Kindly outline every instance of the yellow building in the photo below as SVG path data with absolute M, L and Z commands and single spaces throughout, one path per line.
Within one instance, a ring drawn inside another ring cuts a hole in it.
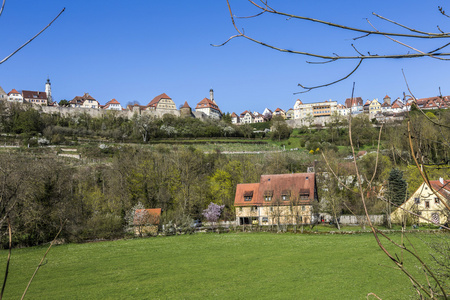
M 435 181 L 430 181 L 431 187 L 424 182 L 414 193 L 411 197 L 391 214 L 391 218 L 392 222 L 402 224 L 411 223 L 415 224 L 426 223 L 443 224 L 448 223 L 450 215 L 449 216 L 449 211 L 445 205 L 444 202 L 448 205 L 450 204 L 450 180 L 444 180 L 441 178 Z M 416 214 L 414 215 L 408 212 Z

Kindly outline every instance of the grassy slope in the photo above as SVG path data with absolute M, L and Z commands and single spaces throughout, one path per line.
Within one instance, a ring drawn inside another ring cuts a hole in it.
M 28 294 L 29 299 L 153 299 L 158 298 L 185 299 L 211 298 L 228 299 L 256 298 L 261 299 L 365 299 L 366 293 L 373 292 L 385 299 L 407 299 L 414 293 L 406 277 L 399 272 L 381 265 L 393 266 L 376 246 L 371 234 L 347 235 L 240 234 L 205 234 L 160 238 L 154 238 L 56 246 L 49 252 L 47 264 L 42 267 L 32 284 Z M 40 247 L 14 250 L 5 298 L 19 298 L 45 249 Z M 6 261 L 7 251 L 0 251 L 2 263 Z

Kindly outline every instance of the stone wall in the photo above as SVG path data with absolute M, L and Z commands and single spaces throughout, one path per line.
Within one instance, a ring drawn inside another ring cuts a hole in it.
M 72 116 L 76 115 L 87 114 L 91 116 L 96 118 L 101 117 L 107 114 L 114 114 L 119 117 L 120 116 L 131 119 L 135 114 L 140 115 L 149 115 L 160 118 L 165 114 L 171 114 L 178 117 L 180 116 L 180 111 L 171 109 L 165 110 L 142 110 L 138 109 L 117 111 L 115 110 L 107 110 L 99 108 L 98 109 L 86 108 L 61 107 L 47 106 L 34 106 L 34 108 L 45 113 L 49 113 L 50 114 L 54 113 L 58 113 L 65 116 L 72 115 Z

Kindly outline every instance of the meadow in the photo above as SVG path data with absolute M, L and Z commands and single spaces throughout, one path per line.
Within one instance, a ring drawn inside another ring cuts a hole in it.
M 393 265 L 377 246 L 372 235 L 367 233 L 347 235 L 310 234 L 230 233 L 226 234 L 202 234 L 123 240 L 78 244 L 57 245 L 52 248 L 28 291 L 27 298 L 32 299 L 246 299 L 366 299 L 367 293 L 374 293 L 384 299 L 411 299 L 415 292 L 408 280 L 400 271 L 392 269 Z M 33 247 L 13 250 L 8 280 L 4 299 L 19 299 L 47 247 Z M 7 251 L 0 251 L 3 270 L 6 263 Z M 425 247 L 412 235 L 416 248 L 420 251 Z M 417 267 L 407 261 L 413 273 L 419 272 Z M 399 234 L 390 234 L 392 238 L 399 239 Z

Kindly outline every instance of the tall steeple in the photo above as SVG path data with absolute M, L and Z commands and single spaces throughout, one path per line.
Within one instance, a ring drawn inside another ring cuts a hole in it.
M 50 80 L 51 79 L 47 78 L 47 81 L 45 85 L 45 91 L 47 96 L 48 104 L 51 104 L 53 102 L 51 92 L 51 85 Z

